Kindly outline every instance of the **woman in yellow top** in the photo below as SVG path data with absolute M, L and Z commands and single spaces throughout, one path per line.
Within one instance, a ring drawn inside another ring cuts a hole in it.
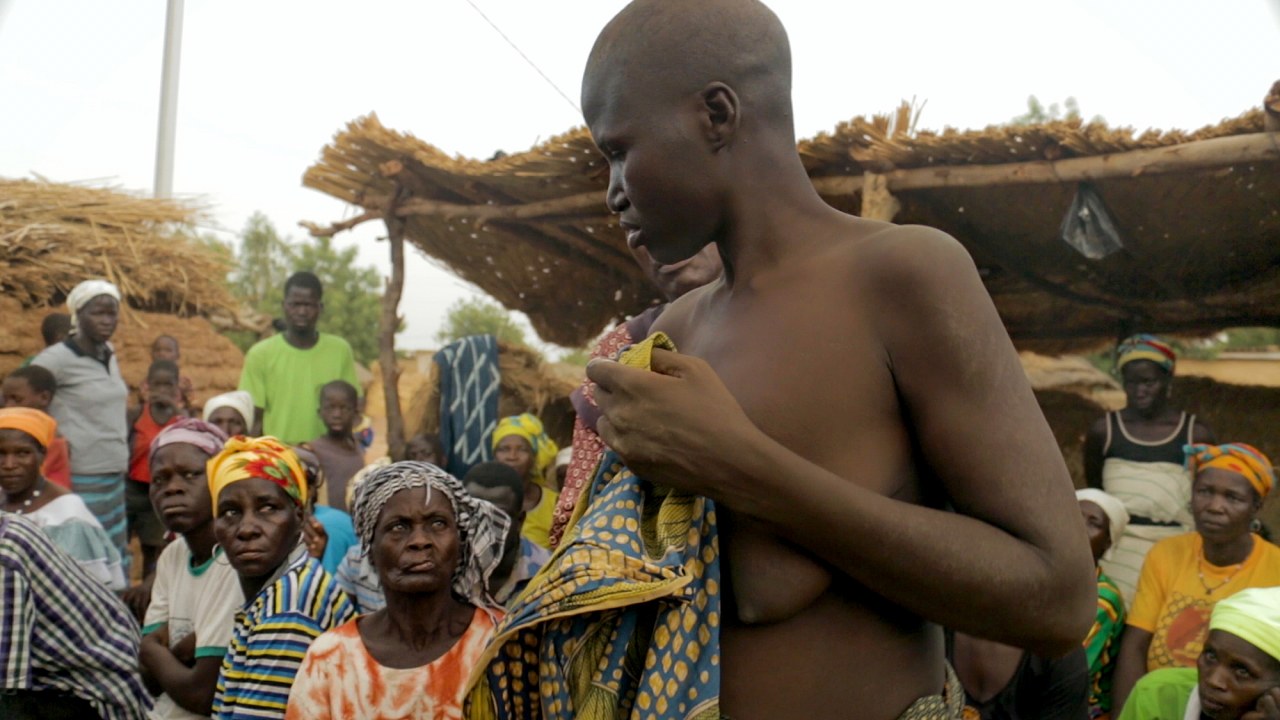
M 559 449 L 557 445 L 546 433 L 540 420 L 532 414 L 526 413 L 504 418 L 497 424 L 492 437 L 494 459 L 513 468 L 526 480 L 525 498 L 538 498 L 534 507 L 526 517 L 521 535 L 542 547 L 550 549 L 549 533 L 559 493 L 547 476 L 547 472 L 554 462 Z
M 1216 603 L 1246 588 L 1280 586 L 1280 548 L 1251 533 L 1251 526 L 1275 480 L 1271 463 L 1258 449 L 1241 443 L 1218 445 L 1191 445 L 1186 448 L 1188 468 L 1193 474 L 1191 509 L 1196 531 L 1162 540 L 1153 547 L 1144 563 L 1118 657 L 1113 690 L 1113 708 L 1120 708 L 1139 677 L 1158 668 L 1194 667 L 1207 635 L 1210 615 Z

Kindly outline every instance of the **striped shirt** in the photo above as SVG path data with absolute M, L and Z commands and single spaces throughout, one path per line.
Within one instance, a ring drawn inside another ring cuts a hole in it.
M 282 575 L 264 588 L 237 613 L 231 641 L 218 678 L 212 716 L 220 720 L 235 720 L 251 718 L 283 719 L 292 683 L 309 646 L 321 634 L 354 618 L 355 612 L 349 599 L 317 561 L 309 557 L 304 546 L 300 546 L 290 557 Z
M 37 526 L 18 515 L 0 512 L 0 691 L 38 691 L 74 695 L 90 703 L 105 720 L 142 720 L 152 702 L 136 670 L 140 638 L 137 624 L 124 604 L 104 585 L 87 574 L 78 563 L 57 548 Z

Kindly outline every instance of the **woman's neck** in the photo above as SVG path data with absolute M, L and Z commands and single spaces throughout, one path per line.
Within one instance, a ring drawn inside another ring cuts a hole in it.
M 52 486 L 41 476 L 37 476 L 36 480 L 24 490 L 11 494 L 0 492 L 3 504 L 7 510 L 20 512 L 33 510 L 44 505 L 47 500 L 44 496 L 51 494 L 49 490 Z
M 100 358 L 106 342 L 97 342 L 89 338 L 82 333 L 76 333 L 71 336 L 72 341 L 80 348 L 83 353 L 90 355 L 96 358 Z
M 196 564 L 207 562 L 212 555 L 216 539 L 214 534 L 212 520 L 211 520 L 183 534 L 185 540 Z
M 464 604 L 455 599 L 449 590 L 430 595 L 414 594 L 404 594 L 392 591 L 385 593 L 387 626 L 397 641 L 414 651 L 420 652 L 446 638 L 455 637 L 454 626 Z
M 1252 533 L 1247 532 L 1238 537 L 1222 542 L 1203 541 L 1203 554 L 1206 561 L 1212 565 L 1219 567 L 1225 567 L 1242 563 L 1246 560 L 1252 551 L 1254 541 Z

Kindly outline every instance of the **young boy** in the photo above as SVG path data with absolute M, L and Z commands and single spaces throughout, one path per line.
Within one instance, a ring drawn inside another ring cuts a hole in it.
M 147 377 L 149 388 L 147 401 L 129 412 L 130 441 L 131 455 L 125 490 L 126 502 L 126 517 L 129 533 L 139 539 L 143 556 L 143 577 L 148 580 L 154 574 L 156 560 L 165 543 L 165 530 L 152 506 L 149 496 L 151 443 L 162 430 L 185 416 L 178 406 L 178 367 L 173 361 L 156 359 L 149 367 Z
M 351 477 L 364 466 L 364 458 L 358 442 L 353 433 L 353 429 L 358 416 L 358 394 L 356 388 L 344 380 L 334 380 L 322 386 L 319 396 L 319 416 L 328 431 L 308 444 L 317 457 L 327 479 L 327 494 L 319 503 L 347 513 L 346 490 Z
M 437 434 L 429 433 L 419 433 L 408 440 L 405 447 L 406 459 L 430 464 L 443 468 L 446 461 L 443 448 Z
M 56 391 L 56 379 L 50 371 L 39 365 L 28 365 L 11 372 L 0 386 L 0 407 L 24 407 L 39 410 L 46 413 Z M 70 455 L 69 446 L 65 438 L 58 434 L 48 446 L 41 472 L 46 479 L 65 489 L 71 489 Z
M 520 593 L 528 582 L 550 558 L 550 551 L 520 535 L 527 514 L 536 504 L 532 495 L 526 492 L 526 486 L 530 484 L 508 465 L 500 462 L 485 462 L 477 465 L 467 472 L 464 481 L 465 490 L 472 496 L 489 502 L 507 514 L 511 521 L 505 540 L 502 557 L 489 579 L 489 591 L 498 602 L 505 603 Z
M 180 350 L 178 340 L 170 335 L 161 335 L 156 337 L 151 346 L 151 355 L 152 361 L 166 360 L 177 365 L 180 361 Z M 192 405 L 191 400 L 193 393 L 193 384 L 190 378 L 179 373 L 177 389 L 178 393 L 177 401 L 180 408 L 185 411 L 190 409 Z M 149 383 L 145 379 L 139 386 L 139 395 L 140 401 L 143 405 L 148 401 Z
M 617 215 L 630 247 L 644 246 L 658 262 L 675 264 L 715 241 L 724 260 L 724 277 L 673 302 L 652 329 L 668 334 L 681 354 L 654 350 L 650 372 L 601 360 L 587 366 L 601 411 L 599 434 L 639 478 L 712 498 L 720 529 L 724 609 L 720 627 L 718 711 L 731 717 L 823 717 L 851 712 L 867 720 L 956 716 L 958 684 L 944 661 L 942 626 L 1055 657 L 1078 647 L 1090 627 L 1095 601 L 1092 563 L 1063 459 L 970 257 L 959 243 L 937 230 L 864 220 L 833 210 L 815 191 L 795 149 L 788 40 L 777 16 L 755 0 L 635 0 L 604 29 L 590 55 L 582 86 L 583 115 L 610 168 L 606 204 Z

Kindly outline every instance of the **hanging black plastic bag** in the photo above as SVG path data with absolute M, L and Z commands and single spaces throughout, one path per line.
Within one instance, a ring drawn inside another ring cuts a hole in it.
M 1122 249 L 1123 245 L 1119 232 L 1099 193 L 1091 184 L 1083 182 L 1078 184 L 1075 196 L 1061 224 L 1059 234 L 1061 239 L 1086 258 L 1093 260 L 1100 260 Z

